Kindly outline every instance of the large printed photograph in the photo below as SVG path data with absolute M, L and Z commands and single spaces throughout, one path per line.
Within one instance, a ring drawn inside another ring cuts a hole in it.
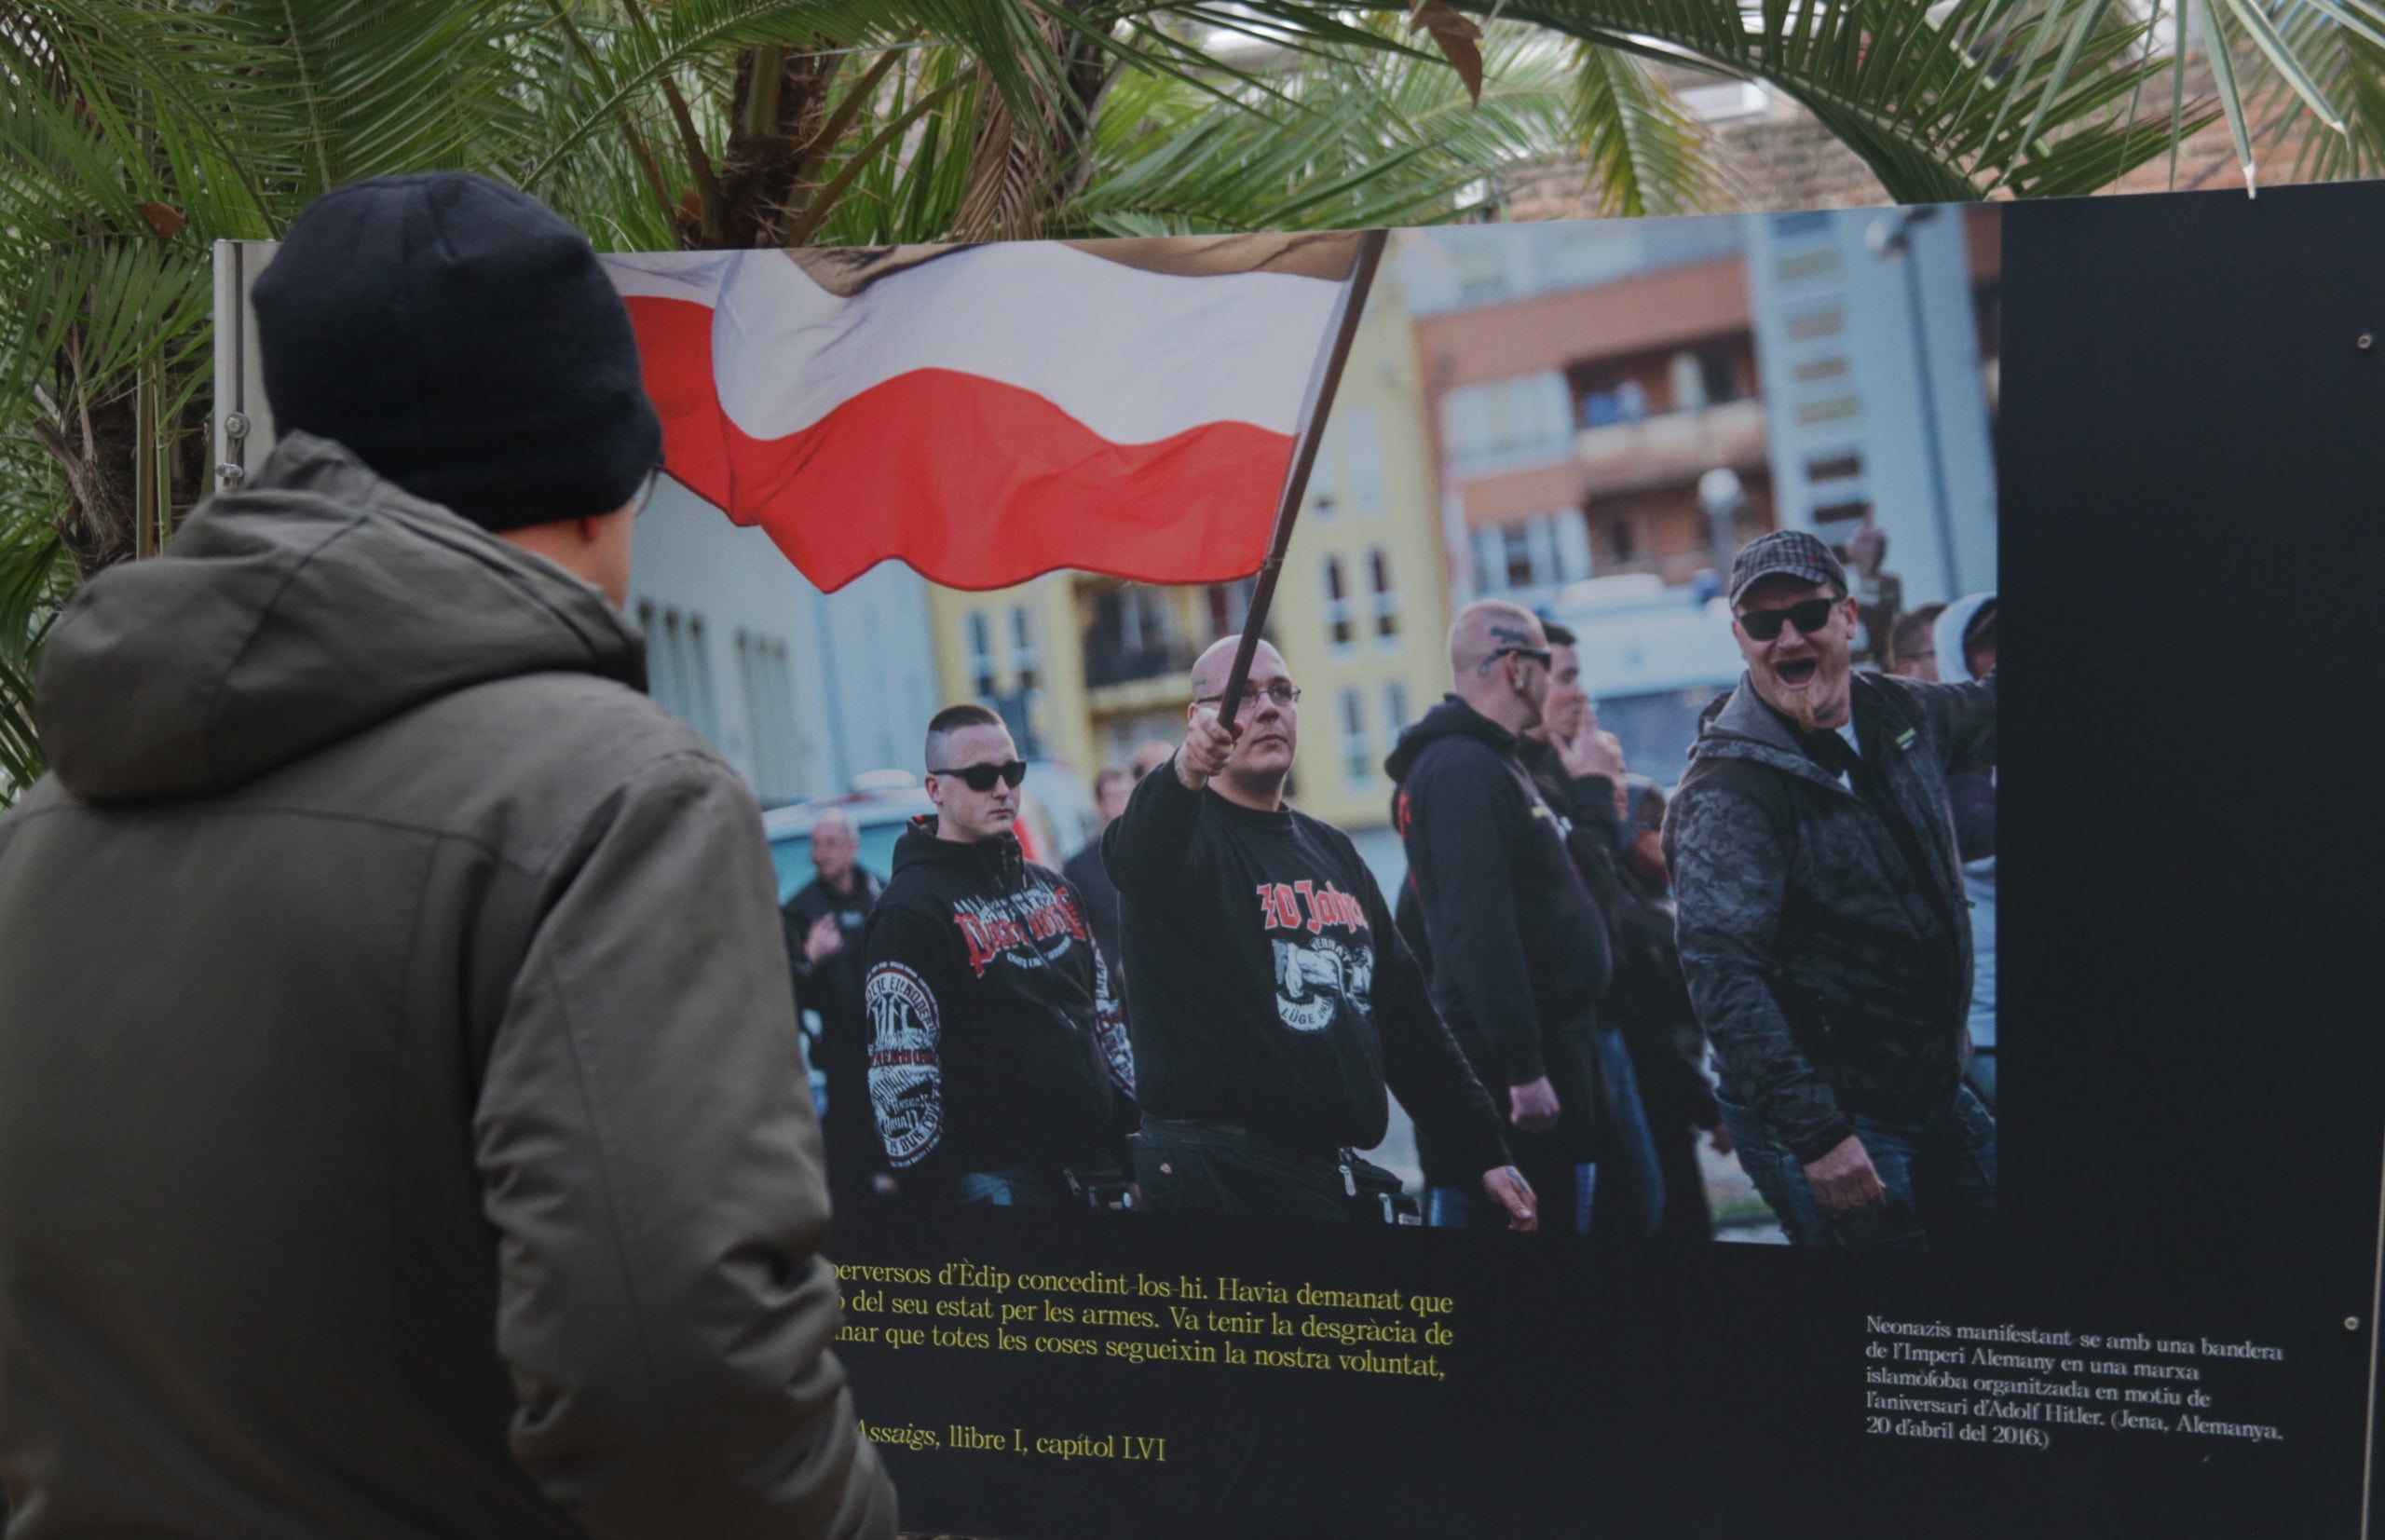
M 1378 254 L 1346 236 L 608 258 L 635 320 L 672 472 L 638 526 L 633 611 L 649 638 L 654 692 L 749 777 L 764 805 L 841 1227 L 890 1209 L 966 1204 L 1102 1211 L 1101 1224 L 1166 1224 L 1172 1215 L 1530 1230 L 1628 1245 L 1735 1241 L 1942 1249 L 1985 1239 L 1996 1213 L 1995 852 L 1999 211 L 1978 205 L 1397 231 Z

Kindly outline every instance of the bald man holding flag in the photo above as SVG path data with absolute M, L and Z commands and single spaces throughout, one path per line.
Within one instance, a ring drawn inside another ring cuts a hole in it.
M 1282 792 L 1296 755 L 1300 692 L 1273 647 L 1258 643 L 1235 725 L 1220 725 L 1219 708 L 1236 640 L 1215 643 L 1193 666 L 1187 736 L 1168 762 L 1144 776 L 1103 838 L 1103 858 L 1121 893 L 1122 947 L 1133 993 L 1129 1023 L 1143 1114 L 1136 1173 L 1151 1210 L 1343 1222 L 1383 1212 L 1361 1189 L 1369 1170 L 1354 1152 L 1380 1144 L 1388 1126 L 1388 1091 L 1466 1167 L 1512 1229 L 1537 1226 L 1533 1192 L 1507 1159 L 1498 1112 L 1438 1015 L 1371 875 L 1344 833 L 1287 806 Z

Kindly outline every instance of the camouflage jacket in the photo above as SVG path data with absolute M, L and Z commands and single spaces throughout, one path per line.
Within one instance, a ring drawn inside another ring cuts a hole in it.
M 1764 705 L 1746 680 L 1702 731 L 1663 829 L 1675 879 L 1680 948 L 1697 1017 L 1715 1046 L 1724 1098 L 1748 1106 L 1773 1125 L 1801 1160 L 1813 1161 L 1852 1133 L 1852 1112 L 1910 1117 L 1956 1089 L 1971 1054 L 1966 1021 L 1971 977 L 1970 927 L 1946 792 L 1946 777 L 1995 762 L 1995 682 L 1934 686 L 1866 673 L 1854 678 L 1854 715 L 1860 749 L 1919 847 L 1909 860 L 1889 821 L 1801 749 L 1787 721 Z

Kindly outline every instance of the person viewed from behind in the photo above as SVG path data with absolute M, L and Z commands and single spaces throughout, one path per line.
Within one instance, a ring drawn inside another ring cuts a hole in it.
M 1692 996 L 1721 1068 L 1720 1105 L 1741 1163 L 1794 1244 L 1918 1248 L 1976 1240 L 1992 1223 L 1996 1204 L 1996 1123 L 1965 1083 L 1971 945 L 1947 778 L 1994 763 L 1996 691 L 1993 683 L 1927 684 L 1850 669 L 1849 642 L 1858 621 L 1838 561 L 1809 533 L 1781 530 L 1750 542 L 1734 563 L 1728 595 L 1746 673 L 1733 696 L 1704 727 L 1668 818 L 1664 841 L 1677 893 L 1679 942 Z
M 849 815 L 832 805 L 814 817 L 808 842 L 816 875 L 782 906 L 781 915 L 795 978 L 797 1008 L 816 1015 L 821 1024 L 811 1059 L 825 1080 L 825 1110 L 822 1119 L 831 1197 L 838 1208 L 846 1211 L 895 1191 L 877 1132 L 867 1087 L 869 1026 L 864 1003 L 863 944 L 867 920 L 883 889 L 881 879 L 858 865 L 859 837 Z
M 319 198 L 295 223 L 253 297 L 279 446 L 252 481 L 194 511 L 163 554 L 100 573 L 70 603 L 49 643 L 38 700 L 51 765 L 0 833 L 0 1464 L 19 1540 L 61 1535 L 888 1536 L 895 1503 L 826 1345 L 838 1328 L 835 1277 L 817 1255 L 828 1207 L 755 797 L 695 733 L 645 697 L 642 638 L 622 617 L 634 516 L 662 450 L 624 308 L 585 239 L 535 200 L 470 175 L 441 173 L 359 182 Z
M 1480 601 L 1459 613 L 1448 639 L 1454 692 L 1402 734 L 1385 767 L 1398 786 L 1398 819 L 1433 954 L 1432 997 L 1508 1125 L 1510 1148 L 1558 1230 L 1582 1233 L 1590 1222 L 1601 1097 L 1594 1029 L 1612 968 L 1606 923 L 1568 851 L 1566 824 L 1541 796 L 1521 760 L 1522 733 L 1541 721 L 1554 662 L 1541 621 L 1528 611 L 1502 601 Z M 1481 1222 L 1464 1166 L 1420 1127 L 1419 1143 L 1437 1225 Z
M 1365 1216 L 1366 1188 L 1389 1177 L 1353 1153 L 1381 1144 L 1388 1126 L 1388 1089 L 1510 1229 L 1536 1227 L 1533 1193 L 1507 1160 L 1497 1114 L 1435 1011 L 1370 871 L 1344 833 L 1286 806 L 1282 790 L 1297 756 L 1299 691 L 1273 646 L 1258 644 L 1233 729 L 1218 720 L 1237 637 L 1210 647 L 1193 666 L 1187 737 L 1168 764 L 1145 776 L 1104 839 L 1104 858 L 1121 886 L 1124 945 L 1137 993 L 1131 1020 L 1144 1113 L 1135 1155 L 1138 1179 L 1152 1211 L 1342 1223 Z
M 895 847 L 893 871 L 867 929 L 865 1002 L 871 1025 L 868 1080 L 884 1152 L 906 1191 L 937 1201 L 1047 1208 L 1083 1203 L 1097 1171 L 1124 1161 L 1115 1146 L 1132 1124 L 1135 1070 L 1079 893 L 1060 874 L 1026 860 L 1015 831 L 1026 767 L 998 715 L 967 702 L 941 710 L 927 726 L 924 786 L 936 812 L 913 821 Z
M 1063 872 L 1085 902 L 1086 919 L 1109 972 L 1112 988 L 1123 995 L 1118 928 L 1118 892 L 1101 860 L 1099 833 L 1064 865 Z M 1138 777 L 1130 769 L 1113 765 L 1103 768 L 1096 776 L 1094 791 L 1102 831 L 1122 813 Z

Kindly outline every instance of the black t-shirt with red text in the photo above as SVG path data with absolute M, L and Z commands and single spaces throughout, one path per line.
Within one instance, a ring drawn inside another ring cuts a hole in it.
M 1121 894 L 1121 936 L 1138 1101 L 1148 1115 L 1237 1124 L 1261 1137 L 1319 1152 L 1378 1145 L 1388 1127 L 1387 1085 L 1419 1125 L 1432 1129 L 1487 1170 L 1506 1162 L 1497 1112 L 1430 1003 L 1424 977 L 1397 933 L 1375 881 L 1346 834 L 1295 811 L 1261 811 L 1183 787 L 1171 765 L 1146 774 L 1103 839 L 1103 860 Z

